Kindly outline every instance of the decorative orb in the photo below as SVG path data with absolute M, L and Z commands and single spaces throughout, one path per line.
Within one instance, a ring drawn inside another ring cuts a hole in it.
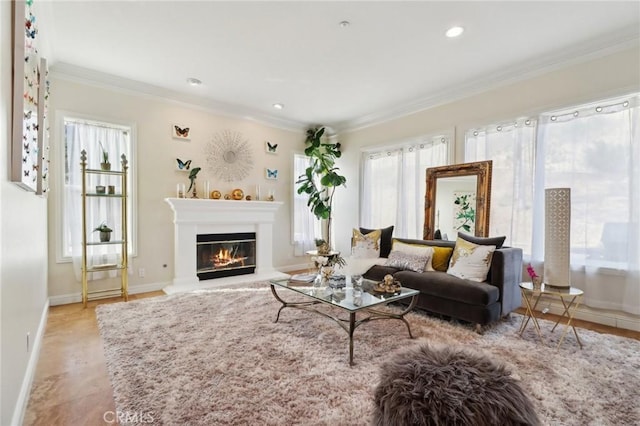
M 213 190 L 210 195 L 212 199 L 220 199 L 222 196 L 221 192 L 217 190 Z
M 244 198 L 248 201 L 251 201 L 252 199 L 251 195 L 248 195 Z
M 229 194 L 225 194 L 224 197 L 225 200 L 231 200 L 231 195 Z
M 240 188 L 239 190 L 238 188 L 233 190 L 231 195 L 234 200 L 242 200 L 244 197 L 244 193 Z

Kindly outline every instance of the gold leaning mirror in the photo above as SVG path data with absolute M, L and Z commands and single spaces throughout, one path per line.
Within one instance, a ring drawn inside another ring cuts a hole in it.
M 492 160 L 429 168 L 426 171 L 425 216 L 423 235 L 423 239 L 433 239 L 438 230 L 442 239 L 456 240 L 458 231 L 481 237 L 489 237 L 489 218 L 491 191 Z

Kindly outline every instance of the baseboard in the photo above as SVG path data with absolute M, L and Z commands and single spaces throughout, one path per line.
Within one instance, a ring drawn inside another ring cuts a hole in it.
M 574 314 L 574 318 L 599 324 L 640 332 L 640 317 L 619 311 L 599 310 L 581 304 Z M 542 298 L 539 303 L 537 309 L 541 311 L 548 307 L 548 312 L 557 315 L 562 315 L 564 311 L 563 305 L 556 299 Z M 523 300 L 522 308 L 527 308 Z
M 162 282 L 158 283 L 153 283 L 145 284 L 133 285 L 129 287 L 129 294 L 137 294 L 150 292 L 157 291 L 161 291 L 171 283 L 169 282 Z M 69 294 L 52 296 L 49 297 L 49 302 L 50 306 L 55 306 L 68 304 L 75 303 L 79 303 L 82 301 L 82 297 L 81 293 L 73 293 Z
M 20 392 L 12 416 L 11 425 L 17 426 L 23 424 L 25 414 L 36 370 L 45 329 L 48 317 L 48 312 L 50 304 L 49 300 L 46 300 L 42 311 L 40 320 L 37 331 L 21 386 Z

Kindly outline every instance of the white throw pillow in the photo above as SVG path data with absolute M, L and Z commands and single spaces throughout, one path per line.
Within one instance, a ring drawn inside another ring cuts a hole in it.
M 427 257 L 426 263 L 423 271 L 435 271 L 432 267 L 432 260 L 434 252 L 434 248 L 430 246 L 417 244 L 408 244 L 394 239 L 392 245 L 392 250 L 399 251 L 404 253 L 417 255 Z
M 379 229 L 363 235 L 358 229 L 353 229 L 351 257 L 358 259 L 373 258 L 378 258 L 380 253 L 380 244 L 381 232 Z
M 461 238 L 457 238 L 456 243 L 447 273 L 457 277 L 473 281 L 482 282 L 486 280 L 488 272 L 490 268 L 493 254 L 496 249 L 496 245 L 480 245 L 472 243 Z

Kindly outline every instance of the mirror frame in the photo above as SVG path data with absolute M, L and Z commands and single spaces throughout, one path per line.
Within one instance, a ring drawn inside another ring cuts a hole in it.
M 489 237 L 489 219 L 491 192 L 492 166 L 492 160 L 484 161 L 428 168 L 426 172 L 425 214 L 424 218 L 423 239 L 428 240 L 432 240 L 435 232 L 435 217 L 436 187 L 437 179 L 442 178 L 476 175 L 477 179 L 476 196 L 476 211 L 475 236 L 482 237 Z

